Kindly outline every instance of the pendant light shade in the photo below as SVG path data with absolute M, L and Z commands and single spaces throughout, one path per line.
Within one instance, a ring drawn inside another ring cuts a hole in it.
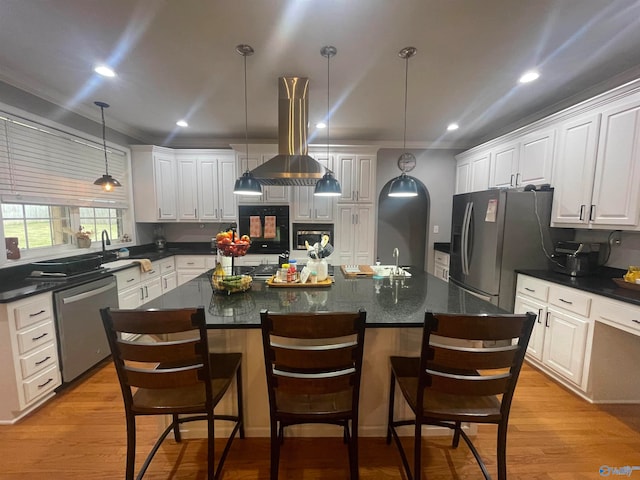
M 404 110 L 404 123 L 403 146 L 404 153 L 402 153 L 398 160 L 398 166 L 402 173 L 391 182 L 390 188 L 388 194 L 389 197 L 413 197 L 418 195 L 416 180 L 405 173 L 412 170 L 415 166 L 416 161 L 415 157 L 412 153 L 406 152 L 406 139 L 408 84 L 408 69 L 409 59 L 417 53 L 416 47 L 406 47 L 399 51 L 399 56 L 405 60 L 405 87 Z
M 250 45 L 244 44 L 236 45 L 236 52 L 244 57 L 244 92 L 245 114 L 245 134 L 246 156 L 247 168 L 244 174 L 236 180 L 233 193 L 238 195 L 253 196 L 257 196 L 262 195 L 262 188 L 260 184 L 250 172 L 248 167 L 249 161 L 248 130 L 248 116 L 247 93 L 247 71 L 246 62 L 247 56 L 253 55 L 254 50 Z
M 108 174 L 108 163 L 106 141 L 106 127 L 104 115 L 104 109 L 109 107 L 108 103 L 97 101 L 93 103 L 101 109 L 102 129 L 103 145 L 105 164 L 105 174 L 100 177 L 93 182 L 96 185 L 101 186 L 104 191 L 108 192 L 113 190 L 113 188 L 122 186 L 120 182 Z
M 315 196 L 341 196 L 341 188 L 338 181 L 329 170 L 326 172 L 320 180 L 318 180 L 315 186 L 314 193 Z M 329 71 L 330 58 L 337 54 L 337 49 L 333 46 L 323 46 L 320 52 L 323 57 L 327 58 L 327 116 L 326 120 L 327 140 L 327 159 L 329 159 L 330 138 L 329 133 L 330 102 L 329 89 Z

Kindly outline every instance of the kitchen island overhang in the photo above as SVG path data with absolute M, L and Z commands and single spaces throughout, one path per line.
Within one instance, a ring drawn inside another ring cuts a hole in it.
M 204 306 L 206 312 L 210 350 L 218 352 L 240 351 L 243 355 L 242 370 L 245 412 L 245 433 L 251 437 L 270 437 L 268 398 L 260 322 L 260 310 L 265 309 L 276 312 L 349 311 L 366 310 L 367 316 L 360 401 L 359 436 L 382 437 L 386 436 L 390 371 L 389 355 L 418 356 L 420 351 L 425 311 L 473 314 L 507 313 L 497 307 L 455 286 L 429 274 L 411 269 L 411 277 L 398 280 L 364 278 L 346 279 L 339 270 L 335 276 L 335 283 L 329 287 L 291 288 L 267 286 L 263 281 L 255 280 L 250 291 L 230 295 L 214 293 L 209 278 L 210 272 L 195 278 L 141 307 L 159 309 Z M 297 425 L 285 429 L 285 435 L 317 437 L 324 436 L 342 437 L 342 428 L 322 425 Z M 183 437 L 201 438 L 206 436 L 206 424 L 194 421 Z M 235 407 L 232 394 L 221 401 L 216 413 L 233 412 Z M 424 429 L 425 435 L 450 435 L 449 428 L 429 427 Z M 396 416 L 409 415 L 408 408 L 401 399 L 396 398 Z M 414 435 L 411 427 L 402 427 L 401 435 Z M 467 433 L 472 435 L 474 427 L 465 426 Z M 219 425 L 224 434 L 225 425 Z

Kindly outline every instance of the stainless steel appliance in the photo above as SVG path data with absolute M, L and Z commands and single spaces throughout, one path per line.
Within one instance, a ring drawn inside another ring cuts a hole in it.
M 238 233 L 243 234 L 248 234 L 251 238 L 251 245 L 247 252 L 251 254 L 272 253 L 278 254 L 290 250 L 289 217 L 289 206 L 285 205 L 267 206 L 269 205 L 239 205 Z
M 572 276 L 586 276 L 592 274 L 599 266 L 601 247 L 601 243 L 588 243 L 568 241 L 564 241 L 556 243 L 553 256 L 554 260 L 553 265 L 553 270 L 565 274 Z
M 334 224 L 299 224 L 293 223 L 293 241 L 294 249 L 299 250 L 306 250 L 305 241 L 312 245 L 321 241 L 323 235 L 328 235 L 331 244 L 335 245 L 334 232 Z
M 100 315 L 99 309 L 103 307 L 118 308 L 118 300 L 116 278 L 111 275 L 103 276 L 99 279 L 58 291 L 54 293 L 56 327 L 58 336 L 59 354 L 63 382 L 67 383 L 73 380 L 109 355 L 110 350 Z
M 531 191 L 501 190 L 496 189 L 453 196 L 452 227 L 450 265 L 450 281 L 508 311 L 513 311 L 515 291 L 515 269 L 548 269 L 552 255 L 546 250 L 546 244 L 550 248 L 556 241 L 573 238 L 573 229 L 555 229 L 549 227 L 553 191 Z

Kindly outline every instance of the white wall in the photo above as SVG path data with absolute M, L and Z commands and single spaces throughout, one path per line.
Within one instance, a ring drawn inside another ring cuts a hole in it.
M 640 232 L 621 232 L 621 244 L 618 246 L 614 245 L 611 250 L 611 254 L 606 264 L 608 266 L 617 268 L 626 269 L 630 266 L 636 266 L 640 265 Z M 577 241 L 596 242 L 603 242 L 607 244 L 610 231 L 604 231 L 576 230 L 575 238 Z

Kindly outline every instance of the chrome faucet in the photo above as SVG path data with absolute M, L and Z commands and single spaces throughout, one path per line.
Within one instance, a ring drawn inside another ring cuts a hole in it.
M 103 230 L 101 234 L 102 248 L 102 252 L 103 262 L 107 261 L 106 260 L 106 245 L 111 245 L 111 243 L 107 230 Z M 105 240 L 106 237 L 106 242 Z
M 395 264 L 394 275 L 397 275 L 399 272 L 399 251 L 397 247 L 393 249 L 393 257 L 395 260 Z

